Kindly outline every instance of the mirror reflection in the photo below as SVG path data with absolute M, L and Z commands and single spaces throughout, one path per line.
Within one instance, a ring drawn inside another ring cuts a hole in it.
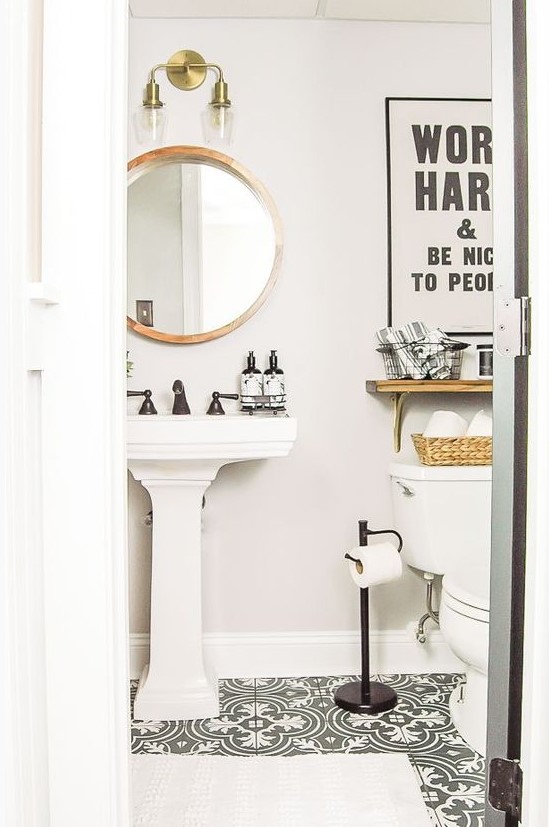
M 143 156 L 144 163 L 131 167 L 128 194 L 128 324 L 143 335 L 170 341 L 199 341 L 216 337 L 232 330 L 252 315 L 263 302 L 275 279 L 280 250 L 280 243 L 276 213 L 265 190 L 230 159 L 210 150 L 204 150 L 204 159 L 185 152 L 183 147 L 160 150 Z

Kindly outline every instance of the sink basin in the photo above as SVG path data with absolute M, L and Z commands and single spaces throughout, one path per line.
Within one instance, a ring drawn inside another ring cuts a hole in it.
M 199 416 L 191 415 L 178 416 L 174 415 L 127 416 L 127 447 L 129 459 L 163 458 L 170 459 L 222 459 L 234 461 L 282 456 L 287 455 L 296 439 L 297 429 L 297 419 L 282 415 L 273 416 L 241 414 L 228 414 L 220 416 L 204 415 Z
M 127 417 L 127 456 L 130 473 L 150 492 L 153 514 L 150 642 L 150 662 L 142 674 L 134 705 L 134 717 L 143 720 L 179 720 L 214 717 L 219 714 L 218 685 L 213 669 L 206 661 L 202 643 L 201 516 L 204 492 L 215 478 L 220 466 L 230 463 L 287 456 L 297 437 L 297 419 L 282 415 L 272 416 L 241 414 L 218 416 L 135 415 Z

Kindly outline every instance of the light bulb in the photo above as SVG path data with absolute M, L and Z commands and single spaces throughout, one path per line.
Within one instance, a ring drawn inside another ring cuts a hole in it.
M 234 112 L 232 107 L 226 106 L 216 106 L 210 103 L 201 115 L 201 119 L 204 138 L 207 145 L 230 145 L 232 138 L 232 133 L 234 121 Z
M 141 105 L 134 110 L 133 119 L 136 139 L 139 144 L 145 144 L 157 147 L 162 145 L 167 123 L 167 114 L 165 106 L 157 106 L 153 107 Z

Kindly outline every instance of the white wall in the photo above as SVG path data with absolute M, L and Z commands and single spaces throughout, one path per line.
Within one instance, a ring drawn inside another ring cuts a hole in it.
M 365 394 L 365 380 L 384 376 L 373 333 L 386 322 L 386 206 L 384 100 L 386 96 L 490 97 L 490 30 L 484 25 L 410 24 L 325 21 L 177 20 L 132 20 L 130 30 L 130 106 L 138 104 L 149 68 L 182 48 L 193 48 L 224 67 L 239 122 L 231 153 L 268 187 L 281 213 L 284 230 L 284 253 L 280 281 L 267 302 L 249 322 L 224 338 L 196 345 L 169 345 L 128 334 L 128 346 L 135 369 L 129 388 L 151 387 L 158 410 L 171 408 L 173 379 L 183 379 L 192 413 L 205 412 L 212 390 L 236 392 L 246 352 L 254 348 L 261 368 L 270 349 L 276 348 L 287 378 L 290 412 L 299 419 L 299 438 L 289 458 L 226 466 L 208 492 L 204 518 L 204 623 L 208 633 L 353 630 L 357 628 L 358 596 L 347 575 L 342 554 L 357 543 L 357 519 L 369 519 L 375 529 L 392 525 L 387 467 L 393 458 L 390 398 Z M 130 478 L 130 631 L 142 632 L 148 629 L 148 594 L 150 570 L 150 534 L 141 521 L 151 505 L 144 490 Z M 423 612 L 424 588 L 418 577 L 409 571 L 400 582 L 376 588 L 371 598 L 372 629 L 400 629 Z M 165 82 L 160 85 L 171 114 L 166 144 L 200 144 L 199 113 L 209 97 L 206 88 L 186 95 Z M 488 403 L 486 397 L 439 397 L 408 403 L 400 460 L 415 457 L 408 433 L 422 429 L 431 409 L 450 406 L 468 415 Z M 128 158 L 141 153 L 130 135 Z M 465 376 L 474 376 L 473 355 L 469 353 Z M 132 399 L 127 408 L 133 412 L 139 405 Z

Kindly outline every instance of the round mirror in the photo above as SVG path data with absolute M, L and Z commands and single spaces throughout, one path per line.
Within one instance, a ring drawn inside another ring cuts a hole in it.
M 128 166 L 128 326 L 142 335 L 168 342 L 191 343 L 209 340 L 229 333 L 253 315 L 266 299 L 276 280 L 282 250 L 280 221 L 274 203 L 261 183 L 232 158 L 215 151 L 199 147 L 175 146 L 154 150 L 132 160 Z

